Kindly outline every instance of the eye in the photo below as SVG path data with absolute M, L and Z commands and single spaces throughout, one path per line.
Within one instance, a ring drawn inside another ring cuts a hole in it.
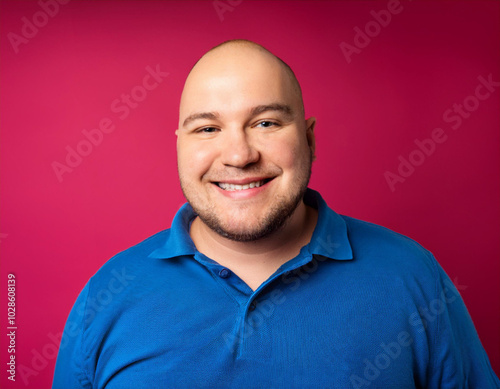
M 214 127 L 205 127 L 200 129 L 196 132 L 203 133 L 213 133 L 217 131 L 218 131 L 218 129 Z
M 270 128 L 274 126 L 278 126 L 276 125 L 278 124 L 271 121 L 261 121 L 255 126 L 257 127 L 266 128 Z

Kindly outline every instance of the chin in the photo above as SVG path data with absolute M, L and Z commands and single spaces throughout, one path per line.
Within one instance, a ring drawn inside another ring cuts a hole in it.
M 245 241 L 254 240 L 259 237 L 265 234 L 266 228 L 258 224 L 250 223 L 245 223 L 240 221 L 236 226 L 233 222 L 228 224 L 219 222 L 215 225 L 210 226 L 220 235 L 232 240 L 241 241 Z
M 211 229 L 221 236 L 233 241 L 242 242 L 250 242 L 265 238 L 271 235 L 282 228 L 289 215 L 283 214 L 277 216 L 270 213 L 267 217 L 257 218 L 253 215 L 250 217 L 242 217 L 235 214 L 231 215 L 229 219 L 222 219 L 209 214 L 199 215 L 202 221 Z
M 218 228 L 214 228 L 214 231 L 218 233 L 221 236 L 227 239 L 238 242 L 250 242 L 259 240 L 264 238 L 270 235 L 273 231 L 268 231 L 267 229 L 261 230 L 263 229 L 257 229 L 251 230 L 247 228 L 243 229 L 225 229 L 220 227 Z

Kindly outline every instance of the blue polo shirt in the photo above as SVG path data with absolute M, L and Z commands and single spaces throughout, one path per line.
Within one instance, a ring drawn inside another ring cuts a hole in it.
M 69 316 L 61 343 L 52 388 L 105 388 L 109 389 L 170 388 L 463 388 L 500 388 L 500 382 L 493 371 L 458 291 L 431 254 L 413 240 L 382 227 L 338 214 L 331 210 L 318 193 L 308 189 L 304 201 L 318 210 L 318 221 L 310 243 L 302 248 L 299 255 L 283 265 L 254 292 L 229 269 L 197 251 L 189 235 L 189 226 L 195 215 L 187 203 L 176 214 L 171 227 L 120 253 L 107 262 L 89 281 L 79 296 Z

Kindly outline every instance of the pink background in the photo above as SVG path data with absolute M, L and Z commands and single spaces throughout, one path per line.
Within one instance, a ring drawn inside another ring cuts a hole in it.
M 320 191 L 335 211 L 380 224 L 412 237 L 433 252 L 450 277 L 457 283 L 495 370 L 500 374 L 499 191 L 499 86 L 486 96 L 486 89 L 481 89 L 483 100 L 474 99 L 479 75 L 500 82 L 499 1 L 403 1 L 383 28 L 373 23 L 374 15 L 395 1 L 218 1 L 228 9 L 220 15 L 211 1 L 71 1 L 45 20 L 38 1 L 1 1 L 1 135 L 1 247 L 2 333 L 7 329 L 7 273 L 15 273 L 17 281 L 16 383 L 6 380 L 7 338 L 1 335 L 2 388 L 50 388 L 55 358 L 54 335 L 62 331 L 69 310 L 86 281 L 112 255 L 169 226 L 173 215 L 184 200 L 177 180 L 174 131 L 178 120 L 178 101 L 187 72 L 201 54 L 218 43 L 231 38 L 246 38 L 262 44 L 291 65 L 303 87 L 307 116 L 316 115 L 317 157 L 310 186 Z M 85 151 L 83 130 L 95 129 L 103 118 L 110 118 L 115 126 L 73 169 L 57 177 L 52 162 L 65 163 L 68 147 Z M 391 189 L 383 174 L 388 171 L 397 174 L 401 156 L 421 165 Z M 347 60 L 340 43 L 354 45 L 355 28 L 368 29 L 374 37 Z M 446 137 L 429 156 L 419 153 L 415 141 L 429 138 L 435 128 L 442 128 Z M 147 67 L 157 67 L 170 74 L 145 95 L 140 94 Z M 465 101 L 470 110 L 459 127 L 442 119 L 448 110 Z M 9 33 L 21 35 L 24 22 L 34 20 L 41 26 L 33 36 L 14 48 Z M 140 101 L 125 116 L 125 111 L 113 112 L 113 102 L 132 90 Z

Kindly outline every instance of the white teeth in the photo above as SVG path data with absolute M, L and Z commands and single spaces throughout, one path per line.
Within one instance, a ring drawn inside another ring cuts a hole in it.
M 252 182 L 248 184 L 240 185 L 226 183 L 220 182 L 219 181 L 218 186 L 224 190 L 231 191 L 236 191 L 245 190 L 250 188 L 254 188 L 262 186 L 265 182 L 262 180 L 260 181 Z

